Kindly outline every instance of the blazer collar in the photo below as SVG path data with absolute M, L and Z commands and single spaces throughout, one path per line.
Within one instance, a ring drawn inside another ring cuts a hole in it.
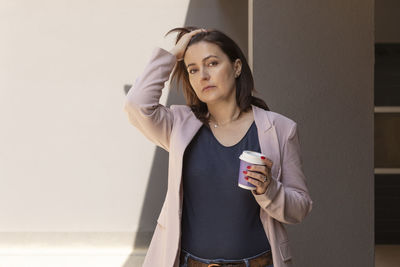
M 265 132 L 268 131 L 271 127 L 272 125 L 268 116 L 264 109 L 261 108 L 254 105 L 251 105 L 252 107 L 254 118 L 256 125 L 258 129 L 262 129 L 264 133 Z

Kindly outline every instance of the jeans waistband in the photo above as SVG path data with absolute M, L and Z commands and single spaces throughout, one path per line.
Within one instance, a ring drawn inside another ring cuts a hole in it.
M 251 257 L 244 258 L 235 260 L 219 258 L 220 259 L 207 259 L 198 257 L 183 249 L 181 249 L 181 258 L 184 257 L 184 262 L 180 264 L 180 266 L 185 267 L 187 267 L 188 258 L 190 257 L 195 260 L 207 264 L 217 263 L 216 264 L 221 263 L 219 264 L 226 263 L 243 263 L 243 261 L 246 265 L 246 267 L 250 267 L 249 261 L 258 257 L 259 257 L 264 254 L 270 252 L 270 250 L 265 251 Z

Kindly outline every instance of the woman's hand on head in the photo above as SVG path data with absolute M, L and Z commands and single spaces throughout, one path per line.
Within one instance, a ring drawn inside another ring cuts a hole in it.
M 206 32 L 206 30 L 204 29 L 196 29 L 198 30 L 194 30 L 183 35 L 179 40 L 175 47 L 170 50 L 170 53 L 174 54 L 176 57 L 178 61 L 184 60 L 183 59 L 183 55 L 185 51 L 188 44 L 193 36 L 197 34 L 202 32 Z

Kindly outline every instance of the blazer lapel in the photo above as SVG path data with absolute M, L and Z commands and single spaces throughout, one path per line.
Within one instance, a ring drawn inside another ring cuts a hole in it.
M 177 143 L 177 147 L 176 147 L 178 155 L 183 157 L 183 154 L 186 148 L 194 137 L 202 125 L 202 123 L 191 111 L 190 117 L 184 125 L 179 133 L 180 135 Z
M 258 135 L 261 152 L 269 159 L 274 163 L 271 170 L 272 177 L 279 180 L 281 175 L 281 161 L 279 141 L 276 131 L 275 126 L 271 122 L 267 111 L 263 109 L 256 106 L 252 105 L 253 110 L 254 118 L 258 131 Z

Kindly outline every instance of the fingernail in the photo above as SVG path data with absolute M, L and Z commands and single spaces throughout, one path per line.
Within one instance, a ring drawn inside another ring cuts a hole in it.
M 251 169 L 251 166 L 247 166 L 247 169 Z
M 261 156 L 261 159 L 265 159 L 265 157 L 263 156 Z
M 248 177 L 245 177 L 245 180 L 248 180 Z
M 247 171 L 243 171 L 244 174 L 247 174 Z

